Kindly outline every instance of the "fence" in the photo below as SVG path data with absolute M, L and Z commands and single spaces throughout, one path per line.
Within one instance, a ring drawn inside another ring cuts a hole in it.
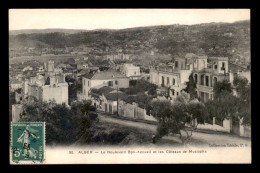
M 244 137 L 251 137 L 251 126 L 241 124 L 243 123 L 243 118 L 239 119 L 241 120 L 236 121 L 231 118 L 229 119 L 225 119 L 221 122 L 218 120 L 217 122 L 215 117 L 213 117 L 212 122 L 212 124 L 210 123 L 205 122 L 204 124 L 198 124 L 197 128 L 200 129 L 216 131 L 231 133 Z M 195 121 L 196 123 L 196 118 Z
M 135 119 L 139 119 L 151 121 L 157 121 L 152 115 L 148 115 L 146 114 L 146 110 L 137 106 L 139 105 L 135 103 L 130 104 L 125 102 L 121 100 L 119 100 L 119 111 L 118 111 L 121 116 Z
M 210 130 L 215 131 L 226 132 L 230 133 L 231 132 L 231 128 L 230 119 L 224 119 L 222 123 L 219 123 L 219 121 L 217 125 L 216 123 L 216 119 L 217 118 L 213 117 L 212 122 L 212 124 L 206 123 L 206 122 L 203 124 L 198 124 L 197 128 L 199 129 Z M 223 126 L 222 126 L 218 124 L 223 124 Z M 195 118 L 195 122 L 197 121 Z

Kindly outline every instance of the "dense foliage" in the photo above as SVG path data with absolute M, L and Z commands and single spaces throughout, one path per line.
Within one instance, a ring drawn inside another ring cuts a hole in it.
M 206 122 L 208 123 L 212 122 L 212 118 L 215 117 L 217 122 L 221 122 L 225 119 L 229 119 L 232 118 L 232 121 L 237 122 L 242 119 L 243 124 L 251 124 L 251 86 L 248 82 L 246 78 L 236 77 L 233 82 L 233 86 L 226 80 L 221 81 L 216 83 L 213 88 L 214 94 L 214 100 L 209 100 L 204 104 L 197 101 L 193 95 L 193 97 L 189 94 L 183 91 L 177 98 L 173 105 L 170 101 L 163 101 L 161 100 L 153 101 L 151 105 L 152 115 L 156 117 L 159 122 L 157 129 L 157 133 L 155 139 L 157 140 L 170 133 L 175 134 L 179 134 L 181 139 L 184 144 L 189 141 L 192 134 L 192 131 L 196 129 L 196 125 L 194 122 L 195 117 L 198 123 L 202 124 Z M 190 80 L 185 90 L 191 93 L 195 91 L 193 78 L 190 75 Z M 187 132 L 186 133 L 187 138 L 183 139 L 181 131 Z M 236 91 L 237 94 L 234 94 L 233 91 Z M 190 85 L 193 84 L 193 87 Z
M 187 85 L 185 89 L 183 90 L 186 92 L 190 94 L 191 99 L 197 98 L 196 85 L 195 81 L 194 80 L 192 72 L 189 77 L 189 81 L 185 84 Z
M 137 103 L 139 107 L 146 109 L 147 112 L 150 112 L 151 108 L 151 100 L 157 97 L 157 93 L 156 90 L 157 86 L 148 82 L 149 81 L 141 80 L 131 80 L 130 83 L 130 87 L 128 88 L 121 88 L 120 90 L 129 96 L 126 97 L 121 99 L 124 101 L 128 103 L 133 103 L 133 102 Z
M 96 117 L 91 119 L 91 109 L 90 102 L 76 103 L 71 106 L 71 109 L 64 104 L 57 104 L 53 101 L 49 102 L 33 101 L 35 102 L 25 104 L 23 105 L 24 109 L 23 113 L 20 116 L 20 122 L 33 121 L 31 122 L 38 121 L 44 121 L 46 124 L 46 144 L 70 144 L 76 141 L 82 137 L 82 136 L 86 138 L 89 134 L 89 131 L 95 121 Z
M 156 85 L 144 80 L 132 80 L 128 83 L 130 84 L 129 88 L 122 89 L 120 90 L 124 92 L 128 95 L 135 95 L 139 93 L 148 91 L 147 94 L 154 96 L 155 96 L 157 92 L 156 91 L 157 87 Z
M 206 107 L 202 103 L 191 101 L 189 98 L 188 101 L 186 95 L 187 94 L 183 93 L 182 94 L 178 96 L 178 101 L 173 104 L 169 101 L 164 101 L 160 100 L 154 101 L 152 103 L 152 115 L 157 119 L 159 123 L 157 128 L 157 132 L 155 136 L 155 141 L 159 140 L 160 139 L 164 136 L 170 134 L 176 134 L 180 135 L 180 139 L 182 140 L 183 144 L 186 144 L 190 139 L 192 135 L 192 131 L 193 131 L 197 128 L 197 124 L 193 123 L 195 118 L 197 119 L 197 123 L 204 123 L 204 120 L 208 118 L 207 117 L 208 115 L 206 111 Z M 183 135 L 182 131 L 186 132 L 186 139 Z M 181 98 L 184 97 L 186 98 Z
M 77 97 L 78 86 L 79 88 L 78 84 L 74 78 L 70 76 L 66 76 L 65 79 L 65 80 L 68 84 L 68 103 L 71 104 L 75 99 L 76 101 Z

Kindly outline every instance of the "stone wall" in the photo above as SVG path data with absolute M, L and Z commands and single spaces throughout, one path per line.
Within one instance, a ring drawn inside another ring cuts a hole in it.
M 213 124 L 203 123 L 205 124 L 198 124 L 197 128 L 200 129 L 208 130 L 217 131 L 230 133 L 231 129 L 230 120 L 228 119 L 223 120 L 223 126 L 217 125 L 215 122 L 215 117 L 213 117 Z

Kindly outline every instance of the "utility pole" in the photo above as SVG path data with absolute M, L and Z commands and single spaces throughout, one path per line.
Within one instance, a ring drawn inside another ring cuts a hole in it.
M 118 85 L 117 87 L 117 116 L 119 116 L 118 110 L 120 109 L 118 109 L 119 107 L 118 103 L 119 105 L 118 100 Z

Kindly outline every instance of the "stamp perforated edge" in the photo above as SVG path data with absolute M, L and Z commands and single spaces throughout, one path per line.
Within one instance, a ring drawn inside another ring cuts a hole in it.
M 44 152 L 42 161 L 22 161 L 16 162 L 12 161 L 12 149 L 13 130 L 12 126 L 13 122 L 10 123 L 10 134 L 9 141 L 10 139 L 9 145 L 10 143 L 9 149 L 10 153 L 9 151 L 9 160 L 10 158 L 9 163 L 12 165 L 18 165 L 16 164 L 23 165 L 29 165 L 40 164 L 44 164 L 46 161 L 46 123 L 44 122 L 39 121 L 37 122 L 14 122 L 17 123 L 43 123 L 43 140 L 44 138 L 43 144 L 43 148 Z

